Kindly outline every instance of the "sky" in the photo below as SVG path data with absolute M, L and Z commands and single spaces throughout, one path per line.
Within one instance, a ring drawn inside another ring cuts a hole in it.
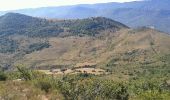
M 83 4 L 90 4 L 99 3 L 114 2 L 123 2 L 138 1 L 136 0 L 0 0 L 0 11 L 13 10 L 19 9 L 30 8 L 46 7 L 49 6 L 59 6 L 68 5 Z

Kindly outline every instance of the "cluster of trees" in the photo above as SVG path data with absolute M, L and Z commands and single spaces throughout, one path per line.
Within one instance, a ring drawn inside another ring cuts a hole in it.
M 7 36 L 13 34 L 19 34 L 28 36 L 33 37 L 43 37 L 56 36 L 59 34 L 57 33 L 63 32 L 63 29 L 59 27 L 58 26 L 56 23 L 50 22 L 48 20 L 44 19 L 36 18 L 20 14 L 14 13 L 9 13 L 5 15 L 0 17 L 0 34 L 7 35 Z
M 45 48 L 49 48 L 50 44 L 49 45 L 48 41 L 38 41 L 34 43 L 29 43 L 28 45 L 24 45 L 24 49 L 20 44 L 22 44 L 17 41 L 18 40 L 13 40 L 9 38 L 5 38 L 1 37 L 3 38 L 0 37 L 0 53 L 10 53 L 10 54 L 20 51 L 21 54 L 23 52 L 27 54 L 32 53 L 32 52 L 41 50 Z
M 32 52 L 41 50 L 45 48 L 49 48 L 50 46 L 51 45 L 47 42 L 41 42 L 43 43 L 40 42 L 38 43 L 34 43 L 30 45 L 29 45 L 28 49 L 25 50 L 26 54 L 32 53 Z
M 112 29 L 114 31 L 119 30 L 121 28 L 126 28 L 128 27 L 118 22 L 105 18 L 101 17 L 96 17 L 98 18 L 91 18 L 79 20 L 76 20 L 72 22 L 71 26 L 69 26 L 69 31 L 73 33 L 74 34 L 78 35 L 79 34 L 83 34 L 93 36 L 95 36 L 97 33 L 98 35 L 101 30 Z
M 11 53 L 15 52 L 18 48 L 18 44 L 17 41 L 11 40 L 7 38 L 0 38 L 0 53 Z

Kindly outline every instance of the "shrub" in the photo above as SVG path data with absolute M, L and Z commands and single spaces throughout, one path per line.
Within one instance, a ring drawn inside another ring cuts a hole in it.
M 6 81 L 7 80 L 7 76 L 4 72 L 0 71 L 0 81 Z
M 20 73 L 20 77 L 28 81 L 28 80 L 32 80 L 33 76 L 32 78 L 32 71 L 28 69 L 24 68 L 26 67 L 21 66 L 17 66 L 17 68 Z
M 47 93 L 49 92 L 49 91 L 52 87 L 52 85 L 50 81 L 46 79 L 42 79 L 38 80 L 35 84 L 38 88 L 39 86 L 39 88 Z
M 66 100 L 91 100 L 102 99 L 106 99 L 124 100 L 128 100 L 129 96 L 129 94 L 127 90 L 127 88 L 124 84 L 115 82 L 110 80 L 103 80 L 95 79 L 91 77 L 92 78 L 75 78 L 75 77 L 71 79 L 69 75 L 69 78 L 65 78 L 65 80 L 59 81 L 59 89 L 60 91 L 63 95 Z

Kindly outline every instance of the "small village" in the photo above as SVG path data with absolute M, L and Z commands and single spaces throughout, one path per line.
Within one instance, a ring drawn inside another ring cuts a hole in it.
M 42 72 L 48 75 L 57 75 L 68 74 L 72 74 L 85 73 L 89 74 L 100 75 L 107 74 L 105 70 L 98 68 L 96 68 L 96 63 L 91 63 L 86 62 L 82 63 L 78 63 L 72 68 L 56 68 L 55 70 L 55 68 L 48 70 L 36 70 Z

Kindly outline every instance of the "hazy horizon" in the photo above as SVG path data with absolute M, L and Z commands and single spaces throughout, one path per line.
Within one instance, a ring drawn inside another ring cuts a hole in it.
M 65 6 L 70 5 L 85 4 L 92 4 L 101 3 L 116 2 L 126 2 L 137 1 L 141 1 L 139 0 L 95 0 L 91 1 L 87 0 L 41 0 L 41 2 L 38 0 L 21 0 L 23 1 L 17 0 L 6 0 L 4 1 L 0 0 L 0 11 L 15 10 L 21 9 L 34 8 L 44 7 L 57 6 Z

